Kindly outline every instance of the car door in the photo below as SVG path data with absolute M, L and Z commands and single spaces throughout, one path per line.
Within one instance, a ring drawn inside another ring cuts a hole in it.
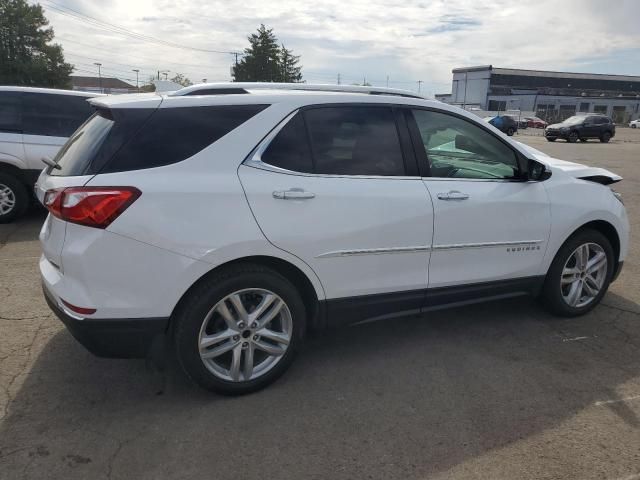
M 22 133 L 21 96 L 21 92 L 13 91 L 0 91 L 0 163 L 5 163 L 24 168 L 24 153 Z
M 581 126 L 578 126 L 579 131 L 582 138 L 595 138 L 599 136 L 599 131 L 600 127 L 598 125 L 598 117 L 587 116 L 584 120 Z
M 92 108 L 88 103 L 85 96 L 37 93 L 33 92 L 23 92 L 23 134 L 25 157 L 28 166 L 32 169 L 43 169 L 42 157 L 53 159 L 67 139 L 76 129 L 86 121 L 93 112 Z
M 517 289 L 541 274 L 540 269 L 550 230 L 550 211 L 545 189 L 541 182 L 521 181 L 519 160 L 516 151 L 505 141 L 478 122 L 449 112 L 426 109 L 412 109 L 409 124 L 419 161 L 426 163 L 423 180 L 431 195 L 434 208 L 434 233 L 429 272 L 428 304 L 442 300 L 455 300 L 456 295 L 483 291 L 483 286 L 490 290 L 495 285 L 498 295 Z
M 364 317 L 383 316 L 399 311 L 419 311 L 426 288 L 433 222 L 433 209 L 430 197 L 419 175 L 405 124 L 396 125 L 396 112 L 389 106 L 339 105 L 303 109 L 286 119 L 263 143 L 252 158 L 240 167 L 239 174 L 251 208 L 261 229 L 272 244 L 302 259 L 313 269 L 322 282 L 329 306 L 329 320 L 335 322 L 352 322 Z

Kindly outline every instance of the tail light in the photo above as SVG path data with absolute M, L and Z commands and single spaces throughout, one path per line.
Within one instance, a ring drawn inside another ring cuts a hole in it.
M 68 188 L 55 189 L 47 191 L 44 198 L 44 204 L 51 214 L 65 221 L 91 227 L 104 229 L 109 225 L 133 203 L 142 193 L 134 187 L 66 187 Z

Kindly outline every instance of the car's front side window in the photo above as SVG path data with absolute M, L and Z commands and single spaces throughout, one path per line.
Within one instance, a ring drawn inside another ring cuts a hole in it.
M 466 178 L 473 179 L 513 179 L 518 177 L 519 169 L 516 153 L 504 143 L 487 131 L 471 122 L 447 113 L 415 109 L 413 113 L 429 163 L 432 177 Z

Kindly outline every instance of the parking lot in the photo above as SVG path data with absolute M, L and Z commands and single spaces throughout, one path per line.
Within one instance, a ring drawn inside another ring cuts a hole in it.
M 608 168 L 626 178 L 615 189 L 623 194 L 632 226 L 631 246 L 624 270 L 599 307 L 585 317 L 567 320 L 550 316 L 531 299 L 523 298 L 435 312 L 425 316 L 368 324 L 312 335 L 291 370 L 276 384 L 256 394 L 238 398 L 219 397 L 201 390 L 189 383 L 172 361 L 162 374 L 144 361 L 98 359 L 83 349 L 48 310 L 41 293 L 37 266 L 39 251 L 37 235 L 45 214 L 36 210 L 15 224 L 0 226 L 0 478 L 135 479 L 179 478 L 456 479 L 640 479 L 640 237 L 640 130 L 620 129 L 610 144 L 549 142 L 532 130 L 515 137 L 555 157 Z

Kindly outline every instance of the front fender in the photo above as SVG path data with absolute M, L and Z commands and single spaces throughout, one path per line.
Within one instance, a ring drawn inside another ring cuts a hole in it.
M 540 274 L 545 274 L 559 249 L 571 235 L 586 224 L 595 221 L 603 221 L 613 226 L 618 236 L 620 244 L 619 261 L 623 261 L 627 255 L 629 240 L 629 223 L 624 206 L 613 194 L 610 188 L 596 183 L 577 179 L 573 179 L 568 182 L 549 183 L 546 187 L 549 197 L 551 208 L 551 230 L 549 242 L 541 268 Z

